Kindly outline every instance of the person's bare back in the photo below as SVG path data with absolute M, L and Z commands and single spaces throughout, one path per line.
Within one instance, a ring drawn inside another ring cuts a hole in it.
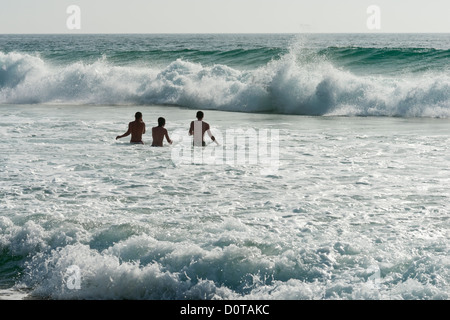
M 159 147 L 163 147 L 163 142 L 165 136 L 167 141 L 171 145 L 173 143 L 169 137 L 167 129 L 164 128 L 165 124 L 165 119 L 161 117 L 159 118 L 158 119 L 158 126 L 152 128 L 152 135 L 153 139 L 152 146 Z
M 142 144 L 144 143 L 142 140 L 142 135 L 145 134 L 146 130 L 145 123 L 143 122 L 142 115 L 139 111 L 135 115 L 136 120 L 129 123 L 127 132 L 126 132 L 122 135 L 116 137 L 116 140 L 127 136 L 131 134 L 131 138 L 130 143 L 138 143 Z

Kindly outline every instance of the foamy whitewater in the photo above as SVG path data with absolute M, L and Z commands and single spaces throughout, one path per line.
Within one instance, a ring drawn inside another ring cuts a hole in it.
M 0 299 L 399 299 L 450 299 L 449 219 L 450 173 L 450 37 L 446 35 L 339 35 L 0 35 L 0 257 Z M 197 110 L 203 110 L 219 145 L 206 138 L 207 148 L 191 148 L 187 132 Z M 126 130 L 136 111 L 142 111 L 147 127 L 143 145 L 129 145 L 129 138 L 114 140 Z M 151 129 L 161 115 L 167 120 L 166 127 L 175 144 L 152 149 Z M 179 157 L 182 152 L 201 152 L 203 162 Z M 240 131 L 248 139 L 232 140 L 227 133 Z M 271 153 L 261 155 L 262 137 Z M 256 149 L 257 162 L 249 160 Z M 239 162 L 238 153 L 249 155 Z

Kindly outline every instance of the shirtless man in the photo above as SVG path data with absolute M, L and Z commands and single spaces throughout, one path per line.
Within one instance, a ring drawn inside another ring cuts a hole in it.
M 210 125 L 202 120 L 204 116 L 204 114 L 202 111 L 198 111 L 196 115 L 196 116 L 198 120 L 196 121 L 192 121 L 190 125 L 189 134 L 190 135 L 194 135 L 193 144 L 195 146 L 205 146 L 206 144 L 204 140 L 204 133 L 207 132 L 212 141 L 216 141 L 215 137 L 211 134 L 210 127 Z M 197 130 L 194 129 L 199 129 Z
M 163 145 L 163 140 L 165 136 L 167 141 L 167 142 L 172 145 L 172 141 L 169 137 L 167 129 L 164 128 L 165 124 L 165 119 L 161 117 L 159 118 L 158 119 L 158 126 L 152 128 L 152 135 L 153 139 L 152 146 L 157 147 L 162 147 Z
M 127 132 L 122 135 L 116 137 L 116 140 L 127 136 L 131 134 L 131 138 L 130 143 L 137 144 L 145 144 L 142 140 L 142 134 L 145 134 L 146 130 L 145 124 L 143 121 L 141 112 L 136 112 L 135 117 L 135 121 L 129 123 L 128 129 Z

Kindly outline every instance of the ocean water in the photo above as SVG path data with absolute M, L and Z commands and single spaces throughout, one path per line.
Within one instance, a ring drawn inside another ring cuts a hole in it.
M 0 269 L 0 299 L 286 299 L 448 299 L 450 294 L 449 222 L 450 170 L 450 36 L 443 34 L 304 34 L 300 35 L 0 35 Z M 127 138 L 116 141 L 114 137 L 125 132 L 136 111 L 142 111 L 148 130 L 143 141 L 151 143 L 150 129 L 162 115 L 174 144 L 161 148 L 129 144 Z M 202 110 L 220 144 L 207 140 L 207 148 L 191 148 L 187 130 L 197 110 Z

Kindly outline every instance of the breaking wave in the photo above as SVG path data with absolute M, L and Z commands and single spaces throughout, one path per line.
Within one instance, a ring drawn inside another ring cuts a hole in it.
M 211 64 L 193 61 L 188 58 L 178 58 L 162 66 L 149 66 L 142 63 L 127 65 L 117 65 L 105 56 L 95 61 L 73 61 L 69 63 L 59 64 L 35 54 L 14 52 L 0 53 L 0 104 L 29 104 L 44 103 L 96 105 L 145 105 L 149 104 L 174 105 L 196 109 L 209 109 L 244 112 L 263 112 L 285 114 L 309 115 L 377 116 L 422 117 L 450 117 L 450 74 L 444 69 L 431 68 L 427 70 L 390 74 L 363 74 L 351 71 L 343 66 L 351 60 L 355 65 L 363 63 L 361 59 L 372 61 L 380 55 L 380 49 L 354 48 L 335 48 L 335 56 L 342 60 L 341 66 L 326 54 L 294 47 L 284 54 L 280 52 L 268 62 L 253 68 L 238 68 L 223 64 Z M 270 53 L 266 51 L 233 52 L 240 59 L 249 59 Z M 390 50 L 393 58 L 421 59 L 419 53 L 407 53 L 397 50 Z M 426 51 L 426 56 L 436 64 L 436 59 L 447 58 L 448 51 Z M 224 55 L 230 60 L 234 56 L 232 52 Z M 209 54 L 217 55 L 217 51 Z

